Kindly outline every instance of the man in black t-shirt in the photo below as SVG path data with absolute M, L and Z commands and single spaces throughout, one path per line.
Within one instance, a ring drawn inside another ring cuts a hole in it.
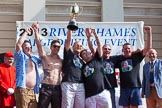
M 132 53 L 131 44 L 127 43 L 124 44 L 122 49 L 123 53 L 123 55 L 119 56 L 118 59 L 118 64 L 120 71 L 120 92 L 119 105 L 122 106 L 124 107 L 122 108 L 128 108 L 132 107 L 134 108 L 138 108 L 138 105 L 141 105 L 142 103 L 140 90 L 141 86 L 140 75 L 140 64 L 143 59 L 144 58 L 146 54 L 152 46 L 152 34 L 151 27 L 149 26 L 145 26 L 144 28 L 146 32 L 147 36 L 147 39 L 145 48 L 140 52 L 133 54 Z M 125 63 L 127 63 L 127 67 L 126 65 Z M 123 68 L 128 67 L 125 69 Z
M 82 76 L 81 69 L 83 65 L 83 62 L 80 57 L 80 53 L 83 48 L 81 42 L 77 41 L 74 43 L 72 49 L 70 47 L 72 35 L 72 31 L 70 30 L 68 30 L 67 34 L 67 38 L 64 49 L 64 53 L 63 68 L 63 72 L 64 76 L 63 77 L 61 86 L 62 94 L 62 108 L 85 108 L 85 93 L 83 81 Z M 73 48 L 73 52 L 72 50 Z
M 108 80 L 109 80 L 111 87 L 108 85 L 106 81 L 105 82 L 105 88 L 110 91 L 112 104 L 112 108 L 116 108 L 115 95 L 115 87 L 117 87 L 117 83 L 116 79 L 115 70 L 117 63 L 118 56 L 110 56 L 111 50 L 111 46 L 109 44 L 105 44 L 105 46 L 104 44 L 102 48 L 103 52 L 103 62 L 102 62 L 104 69 L 104 73 Z
M 86 108 L 112 108 L 112 105 L 110 97 L 110 93 L 109 91 L 105 89 L 105 82 L 104 84 L 105 77 L 103 72 L 102 57 L 102 49 L 101 44 L 95 31 L 95 29 L 91 29 L 92 32 L 95 37 L 97 44 L 97 52 L 96 52 L 93 57 L 86 49 L 82 51 L 81 51 L 80 55 L 81 57 L 86 63 L 83 67 L 82 69 L 83 77 L 85 88 L 86 104 Z M 86 30 L 87 33 L 90 30 Z

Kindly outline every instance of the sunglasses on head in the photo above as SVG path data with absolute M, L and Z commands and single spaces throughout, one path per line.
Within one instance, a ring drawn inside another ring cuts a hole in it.
M 54 48 L 60 48 L 60 46 L 54 45 L 51 46 Z

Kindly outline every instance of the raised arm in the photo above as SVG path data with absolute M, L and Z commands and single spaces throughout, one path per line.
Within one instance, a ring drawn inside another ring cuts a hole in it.
M 86 28 L 85 32 L 86 34 L 88 45 L 89 48 L 93 56 L 95 54 L 95 50 L 93 46 L 92 42 L 90 38 L 91 38 L 91 34 L 89 28 Z
M 65 44 L 65 48 L 67 52 L 70 48 L 70 45 L 72 37 L 72 31 L 68 29 L 67 34 L 67 38 Z
M 94 28 L 93 30 L 92 28 L 91 32 L 93 33 L 96 40 L 97 46 L 97 50 L 101 58 L 103 52 L 102 51 L 102 46 L 100 41 Z
M 38 50 L 39 56 L 42 58 L 46 56 L 46 54 L 41 44 L 40 40 L 40 36 L 38 30 L 39 32 L 39 24 L 38 23 L 34 23 L 33 22 L 32 27 L 35 33 L 35 38 Z
M 27 28 L 23 34 L 18 40 L 16 44 L 16 50 L 19 51 L 22 49 L 22 45 L 27 35 L 27 34 L 31 33 L 31 29 L 29 28 Z
M 143 52 L 143 55 L 147 55 L 146 54 L 150 49 L 151 47 L 152 49 L 152 31 L 151 26 L 145 26 L 144 29 L 146 33 L 147 37 L 146 45 Z

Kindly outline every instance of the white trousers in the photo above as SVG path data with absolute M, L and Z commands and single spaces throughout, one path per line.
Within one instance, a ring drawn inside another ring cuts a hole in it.
M 86 108 L 112 108 L 112 105 L 110 93 L 108 90 L 105 90 L 100 93 L 94 96 L 92 96 L 86 99 Z
M 82 83 L 74 83 L 68 82 L 64 82 L 61 84 L 62 94 L 62 103 L 61 108 L 85 108 L 85 93 L 84 84 Z

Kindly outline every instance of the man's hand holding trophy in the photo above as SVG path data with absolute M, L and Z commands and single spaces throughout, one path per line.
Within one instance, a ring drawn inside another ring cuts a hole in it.
M 69 13 L 70 11 L 71 17 L 71 18 L 69 22 L 67 27 L 69 30 L 76 31 L 78 29 L 78 25 L 76 21 L 76 17 L 83 11 L 83 8 L 80 8 L 77 4 L 76 2 L 74 5 L 73 5 L 69 8 L 68 9 Z M 79 14 L 80 9 L 82 9 L 80 13 Z

